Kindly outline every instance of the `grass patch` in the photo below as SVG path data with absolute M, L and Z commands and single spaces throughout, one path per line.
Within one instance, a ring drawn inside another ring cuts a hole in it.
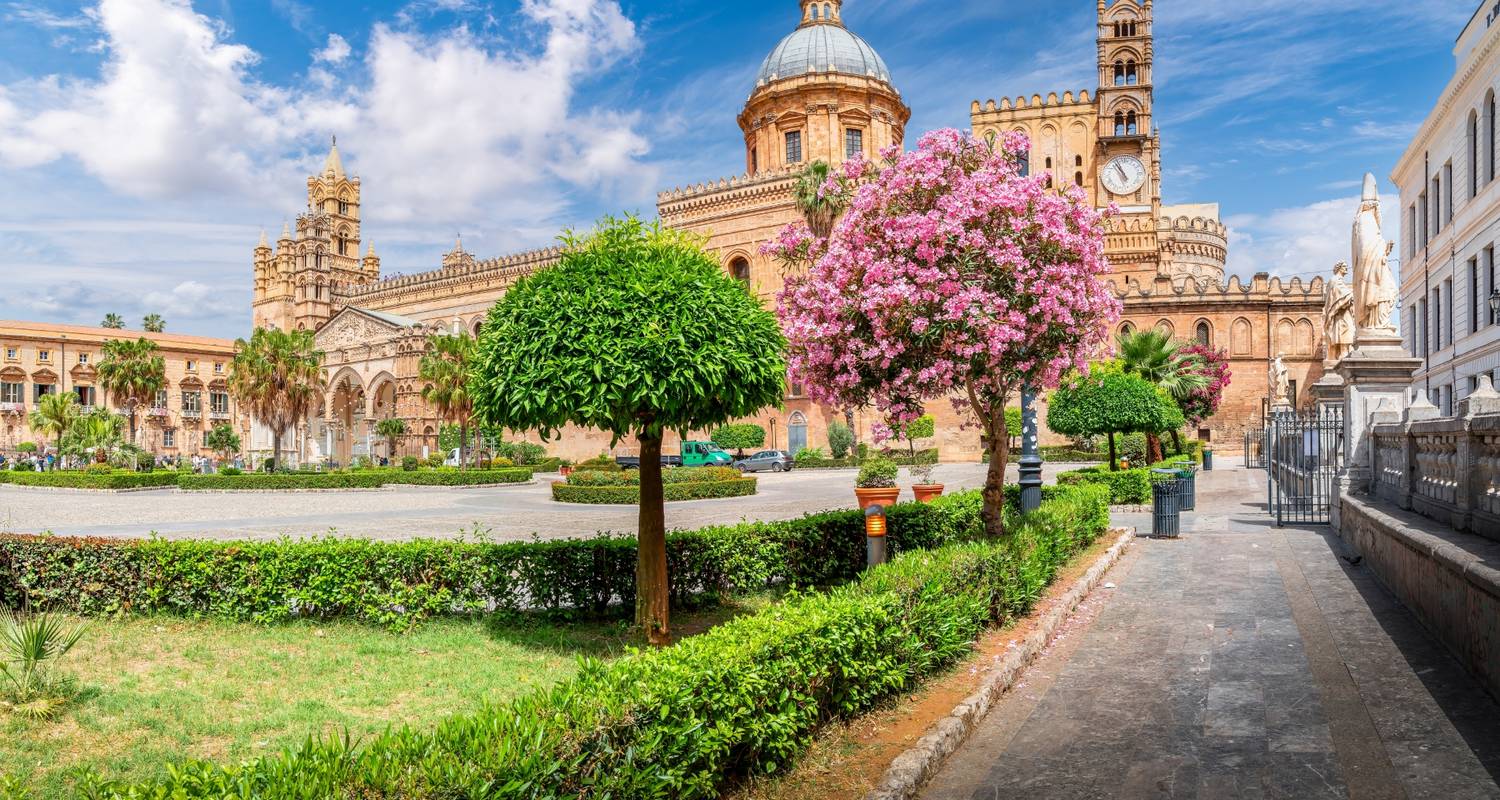
M 37 798 L 71 797 L 76 769 L 89 769 L 117 778 L 146 781 L 164 776 L 166 765 L 192 757 L 235 763 L 296 746 L 310 736 L 347 730 L 354 739 L 366 739 L 392 726 L 431 727 L 443 718 L 509 699 L 575 674 L 579 655 L 607 660 L 645 642 L 627 621 L 559 625 L 542 618 L 515 616 L 434 620 L 402 636 L 361 624 L 296 622 L 271 626 L 150 616 L 91 620 L 87 635 L 60 668 L 77 677 L 81 692 L 53 722 L 36 722 L 0 713 L 0 788 L 9 774 Z M 679 635 L 701 632 L 733 616 L 767 606 L 769 597 L 754 597 L 698 613 L 677 616 Z

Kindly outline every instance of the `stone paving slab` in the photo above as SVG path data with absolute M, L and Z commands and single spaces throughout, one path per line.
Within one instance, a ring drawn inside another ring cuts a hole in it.
M 1174 541 L 1143 540 L 1117 569 L 1115 595 L 1087 631 L 1039 662 L 1020 689 L 1005 698 L 921 796 L 927 800 L 976 800 L 1082 798 L 1500 798 L 1500 708 L 1369 574 L 1345 560 L 1341 543 L 1325 528 L 1275 528 L 1263 512 L 1263 473 L 1233 469 L 1200 474 L 1198 513 L 1184 515 L 1184 537 Z M 1117 515 L 1117 524 L 1149 524 L 1149 515 Z

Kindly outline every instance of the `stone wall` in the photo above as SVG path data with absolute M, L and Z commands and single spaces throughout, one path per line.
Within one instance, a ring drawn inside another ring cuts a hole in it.
M 1413 511 L 1457 530 L 1500 540 L 1500 399 L 1485 381 L 1480 390 L 1462 403 L 1461 415 L 1444 418 L 1423 396 L 1405 413 L 1402 421 L 1395 421 L 1393 412 L 1376 412 L 1371 429 L 1371 494 L 1402 509 Z

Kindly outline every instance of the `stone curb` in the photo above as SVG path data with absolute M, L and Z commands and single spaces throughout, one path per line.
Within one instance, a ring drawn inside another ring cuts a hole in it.
M 27 491 L 102 494 L 117 494 L 159 491 L 166 492 L 174 491 L 178 488 L 174 485 L 120 488 L 119 489 L 49 486 L 38 486 L 9 483 L 0 483 L 0 487 L 12 488 Z
M 361 487 L 302 489 L 186 489 L 179 487 L 164 487 L 181 494 L 196 495 L 212 495 L 216 494 L 237 495 L 262 494 L 304 494 L 393 492 L 399 489 L 432 489 L 456 491 L 461 490 L 530 486 L 535 485 L 539 482 L 534 479 L 528 482 L 465 485 L 417 484 L 405 484 L 393 483 L 378 487 Z
M 1013 686 L 1024 671 L 1050 643 L 1057 631 L 1079 605 L 1099 584 L 1136 538 L 1134 529 L 1114 529 L 1118 539 L 1045 615 L 1036 630 L 1017 646 L 1008 650 L 1001 662 L 986 674 L 978 691 L 958 704 L 950 715 L 936 722 L 925 736 L 891 763 L 877 788 L 866 795 L 864 800 L 910 800 L 916 797 L 919 789 L 939 770 L 947 758 L 961 746 L 999 698 Z

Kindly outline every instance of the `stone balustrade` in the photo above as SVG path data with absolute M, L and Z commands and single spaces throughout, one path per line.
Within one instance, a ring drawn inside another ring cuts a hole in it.
M 1486 378 L 1475 393 L 1461 403 L 1457 416 L 1445 417 L 1421 395 L 1404 413 L 1377 411 L 1371 415 L 1371 492 L 1380 498 L 1454 528 L 1500 540 L 1500 398 Z

